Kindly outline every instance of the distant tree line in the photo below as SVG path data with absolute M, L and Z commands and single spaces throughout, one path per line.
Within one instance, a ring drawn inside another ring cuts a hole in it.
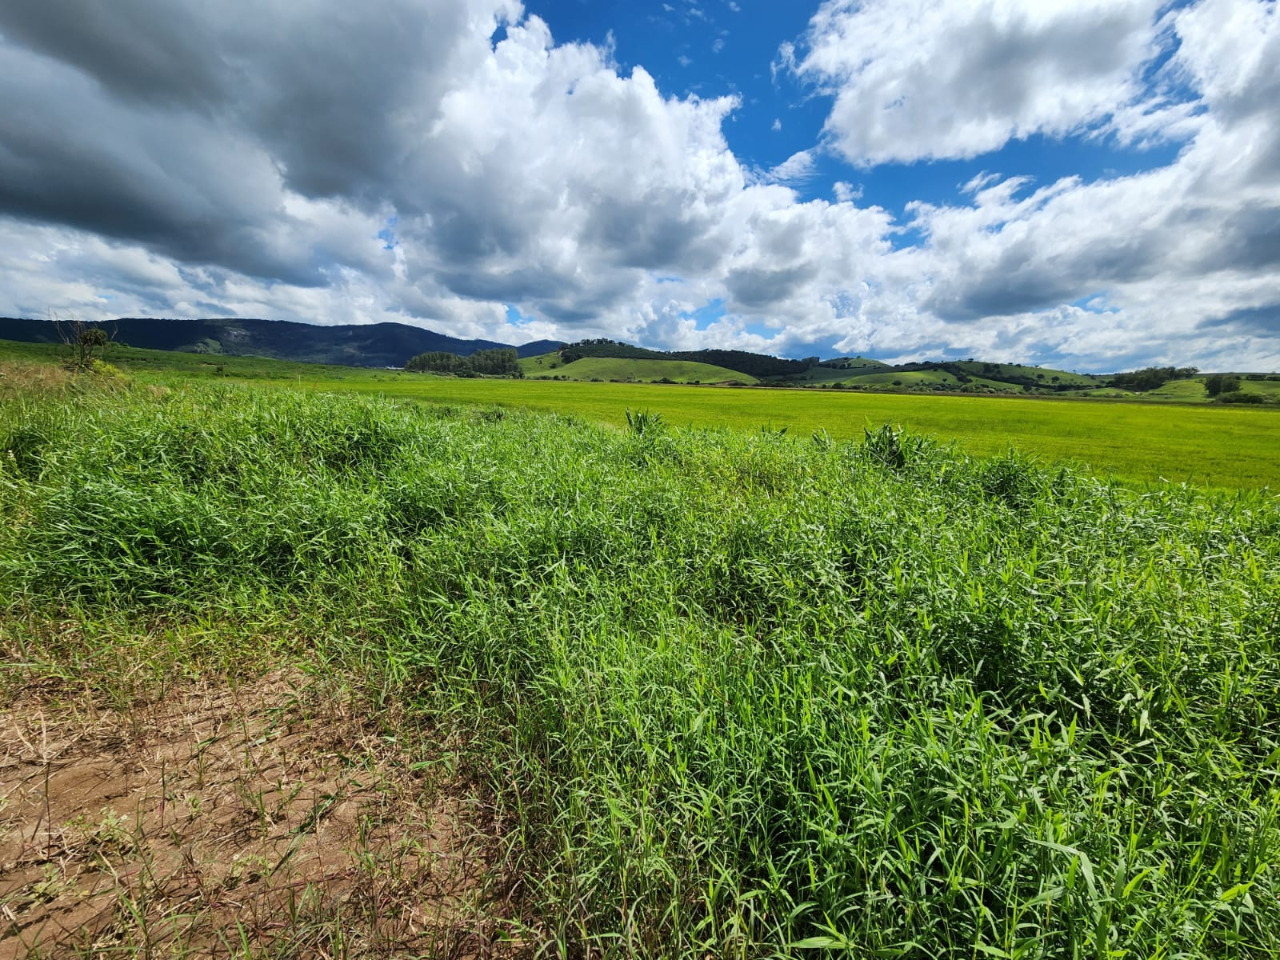
M 630 359 L 671 359 L 670 355 L 664 352 L 653 350 L 615 341 L 607 338 L 583 339 L 560 349 L 560 358 L 565 363 L 571 363 L 579 359 L 590 357 L 600 357 Z
M 758 378 L 778 376 L 796 376 L 802 374 L 820 362 L 820 358 L 816 356 L 793 360 L 735 350 L 703 350 L 670 354 L 673 359 L 693 360 L 726 368 Z
M 1178 368 L 1172 367 L 1151 367 L 1117 374 L 1112 378 L 1110 385 L 1115 388 L 1138 392 L 1144 392 L 1157 389 L 1170 381 L 1194 377 L 1200 371 L 1195 367 Z
M 449 373 L 460 377 L 493 376 L 520 378 L 524 376 L 516 350 L 509 348 L 482 350 L 467 356 L 442 351 L 426 352 L 412 357 L 405 365 L 404 370 L 411 372 Z

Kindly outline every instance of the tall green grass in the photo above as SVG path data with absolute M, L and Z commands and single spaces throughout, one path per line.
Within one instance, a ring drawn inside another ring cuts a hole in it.
M 0 415 L 0 583 L 10 683 L 52 672 L 102 686 L 115 681 L 105 664 L 151 655 L 183 623 L 210 642 L 171 655 L 175 670 L 254 649 L 308 654 L 331 670 L 358 670 L 439 730 L 470 743 L 468 762 L 487 777 L 519 871 L 520 937 L 553 955 L 747 957 L 789 954 L 928 957 L 1271 957 L 1280 953 L 1280 508 L 1269 494 L 1206 495 L 1181 486 L 1141 494 L 1066 470 L 1046 470 L 1015 454 L 982 460 L 885 427 L 852 444 L 783 434 L 677 431 L 655 416 L 633 414 L 625 431 L 562 418 L 209 385 L 159 396 L 138 392 L 38 397 L 6 404 Z

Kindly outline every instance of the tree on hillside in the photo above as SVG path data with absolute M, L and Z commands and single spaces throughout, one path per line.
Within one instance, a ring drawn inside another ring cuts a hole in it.
M 1217 397 L 1223 394 L 1238 392 L 1241 388 L 1241 384 L 1238 376 L 1230 374 L 1213 374 L 1206 377 L 1204 382 L 1209 397 Z

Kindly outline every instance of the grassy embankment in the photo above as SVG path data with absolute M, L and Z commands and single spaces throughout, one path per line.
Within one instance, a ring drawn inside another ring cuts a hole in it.
M 983 460 L 885 429 L 856 445 L 775 433 L 673 431 L 646 415 L 622 432 L 577 420 L 208 383 L 166 390 L 81 388 L 53 381 L 9 393 L 0 413 L 0 566 L 6 697 L 27 690 L 129 701 L 141 684 L 299 663 L 315 674 L 349 677 L 377 705 L 397 704 L 424 745 L 450 744 L 440 765 L 481 780 L 504 871 L 499 913 L 513 936 L 552 955 L 762 956 L 774 953 L 926 957 L 1273 957 L 1280 949 L 1280 650 L 1280 508 L 1263 492 L 1215 496 L 1177 488 L 1141 493 L 1009 455 Z M 146 942 L 180 946 L 180 910 Z M 162 899 L 157 895 L 119 920 L 127 933 Z

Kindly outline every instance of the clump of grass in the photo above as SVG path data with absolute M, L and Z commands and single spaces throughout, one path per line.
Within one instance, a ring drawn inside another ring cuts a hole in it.
M 447 412 L 370 400 L 209 385 L 153 396 L 43 398 L 0 416 L 0 435 L 40 430 L 39 467 L 0 474 L 0 587 L 25 676 L 55 668 L 91 684 L 114 631 L 99 632 L 91 656 L 63 633 L 56 643 L 21 625 L 42 615 L 89 622 L 239 622 L 292 638 L 333 670 L 354 670 L 433 728 L 463 736 L 474 768 L 487 771 L 521 878 L 526 937 L 563 952 L 687 957 L 820 951 L 852 956 L 1273 956 L 1280 948 L 1280 704 L 1280 507 L 1266 492 L 1214 497 L 1176 486 L 1139 493 L 1010 454 L 987 462 L 885 427 L 856 444 L 675 430 L 637 414 L 624 434 L 548 417 Z

